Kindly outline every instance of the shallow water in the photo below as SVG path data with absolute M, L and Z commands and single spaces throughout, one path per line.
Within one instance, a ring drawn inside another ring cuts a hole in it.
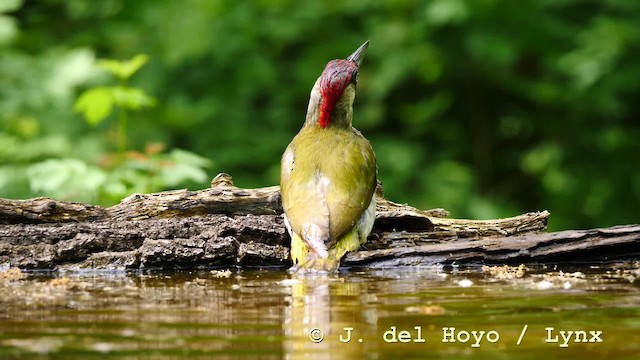
M 87 273 L 29 274 L 23 279 L 0 279 L 0 359 L 87 359 L 91 358 L 134 359 L 216 358 L 313 359 L 461 358 L 490 359 L 588 358 L 640 359 L 640 268 L 636 263 L 600 266 L 524 269 L 489 273 L 488 269 L 446 267 L 350 271 L 331 276 L 296 276 L 277 270 L 191 272 L 177 273 Z M 577 337 L 588 342 L 564 341 L 568 331 L 581 331 Z

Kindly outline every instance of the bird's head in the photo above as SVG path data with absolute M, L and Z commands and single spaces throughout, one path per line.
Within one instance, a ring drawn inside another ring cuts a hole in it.
M 355 98 L 355 90 L 358 79 L 358 69 L 370 41 L 366 41 L 355 52 L 345 59 L 339 59 L 330 61 L 316 82 L 312 91 L 307 118 L 307 122 L 317 122 L 317 125 L 324 128 L 337 121 L 351 125 L 352 105 Z

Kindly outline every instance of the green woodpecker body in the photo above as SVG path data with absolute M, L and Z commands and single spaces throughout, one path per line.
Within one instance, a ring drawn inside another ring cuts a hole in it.
M 292 240 L 291 251 L 294 268 L 324 271 L 335 271 L 345 253 L 356 250 L 364 243 L 372 228 L 375 218 L 375 202 L 373 196 L 376 184 L 376 164 L 375 155 L 369 142 L 352 125 L 353 109 L 359 65 L 368 41 L 347 59 L 330 61 L 312 89 L 305 123 L 284 152 L 281 163 L 281 190 L 286 225 Z

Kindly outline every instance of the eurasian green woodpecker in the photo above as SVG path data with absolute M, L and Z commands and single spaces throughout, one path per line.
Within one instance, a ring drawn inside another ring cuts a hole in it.
M 375 201 L 373 196 L 376 185 L 376 158 L 370 143 L 360 132 L 352 127 L 353 110 L 359 66 L 369 42 L 367 41 L 345 60 L 333 60 L 329 62 L 312 88 L 305 123 L 286 149 L 281 160 L 281 192 L 286 226 L 291 237 L 291 255 L 295 269 L 311 269 L 321 271 L 333 271 L 338 268 L 342 257 L 348 252 L 356 250 L 366 241 L 375 221 Z

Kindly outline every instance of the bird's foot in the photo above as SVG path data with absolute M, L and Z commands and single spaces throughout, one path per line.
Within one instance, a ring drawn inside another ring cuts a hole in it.
M 315 258 L 311 260 L 306 264 L 308 264 L 307 269 L 308 270 L 319 273 L 331 273 L 336 272 L 340 264 L 340 259 L 333 259 L 329 256 L 328 258 Z
M 340 265 L 341 259 L 345 255 L 345 250 L 335 249 L 330 249 L 327 257 L 320 257 L 313 253 L 309 253 L 306 259 L 294 265 L 289 271 L 297 273 L 336 273 Z

